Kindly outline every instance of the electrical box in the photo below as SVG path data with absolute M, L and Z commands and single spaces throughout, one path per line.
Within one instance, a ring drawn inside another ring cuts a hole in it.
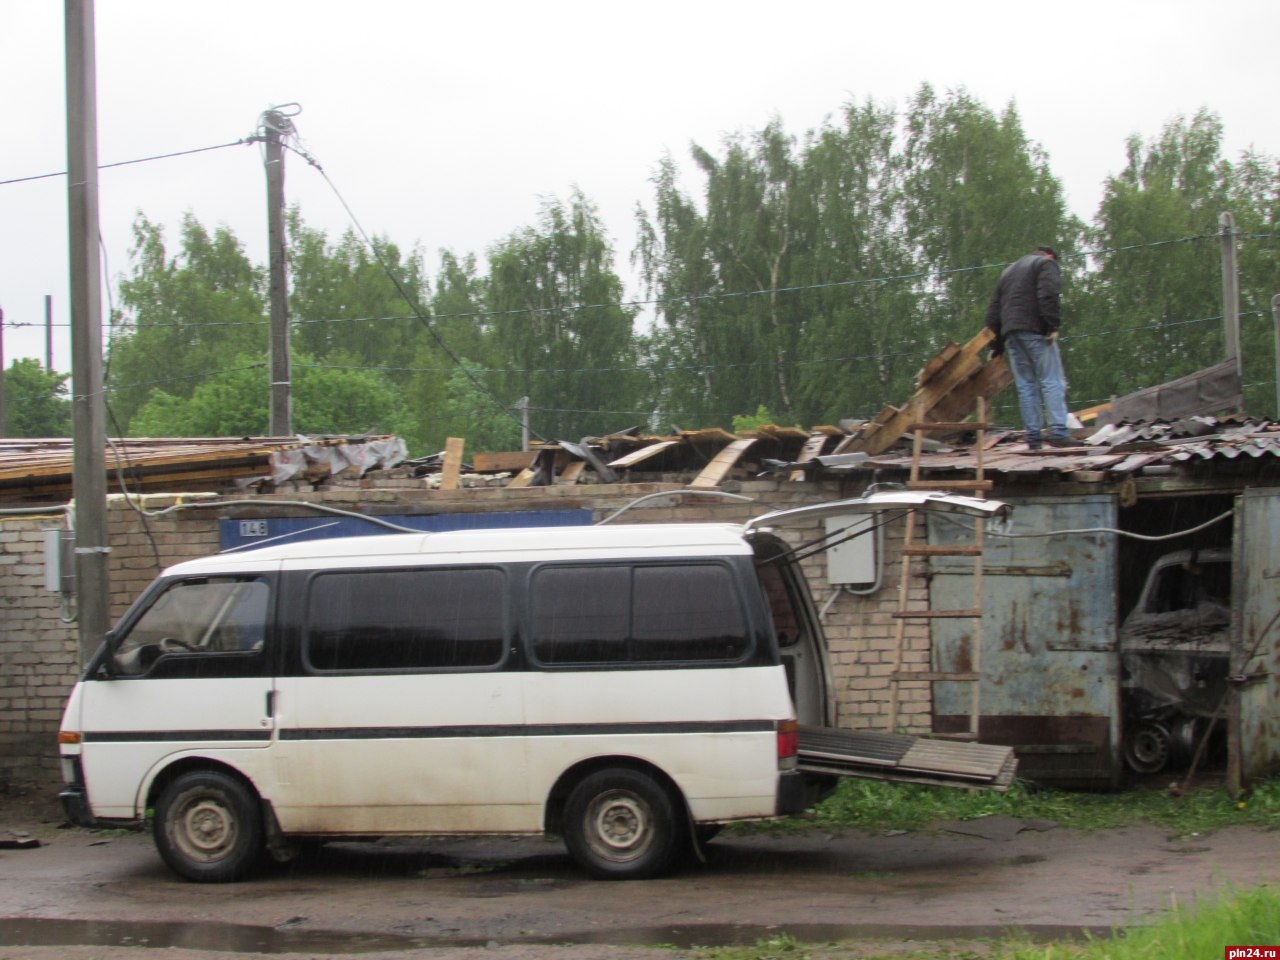
M 826 552 L 828 582 L 837 585 L 874 583 L 877 579 L 877 562 L 876 539 L 879 535 L 875 514 L 854 514 L 826 518 L 825 524 L 828 541 L 837 543 Z M 843 539 L 852 535 L 852 539 Z
M 75 536 L 74 531 L 62 529 L 45 529 L 44 534 L 44 556 L 45 590 L 69 596 L 74 594 L 75 580 L 75 565 L 74 558 Z

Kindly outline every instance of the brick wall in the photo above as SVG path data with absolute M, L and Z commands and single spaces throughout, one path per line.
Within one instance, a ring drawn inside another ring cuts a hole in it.
M 58 776 L 56 733 L 63 703 L 76 675 L 78 657 L 74 625 L 66 623 L 58 594 L 44 589 L 44 530 L 64 526 L 61 512 L 39 517 L 0 518 L 0 790 L 8 784 L 51 780 Z
M 140 505 L 150 517 L 114 497 L 108 509 L 110 615 L 113 623 L 162 567 L 218 551 L 220 519 L 312 515 L 299 502 L 356 512 L 399 514 L 502 512 L 548 509 L 591 509 L 598 520 L 642 495 L 676 489 L 681 485 L 661 482 L 510 489 L 495 487 L 440 491 L 402 480 L 362 480 L 322 490 L 254 497 L 252 506 L 168 509 L 179 502 L 198 502 L 195 497 L 147 496 Z M 0 517 L 0 788 L 19 783 L 56 784 L 59 776 L 55 738 L 63 703 L 80 670 L 75 627 L 62 621 L 58 596 L 44 589 L 44 529 L 62 524 L 59 515 L 44 517 Z M 888 730 L 895 622 L 890 615 L 898 607 L 902 521 L 883 527 L 885 562 L 880 590 L 868 597 L 836 592 L 826 581 L 826 560 L 822 554 L 803 561 L 817 605 L 825 611 L 824 624 L 831 652 L 836 717 L 841 726 Z M 631 510 L 616 522 L 742 522 L 767 510 L 820 502 L 852 495 L 834 483 L 796 483 L 773 479 L 724 484 L 724 491 L 753 497 L 754 503 L 693 496 L 655 501 Z M 928 731 L 931 705 L 928 683 L 900 684 L 897 727 L 911 733 Z M 927 623 L 907 621 L 903 667 L 927 668 L 929 656 Z M 793 545 L 815 540 L 824 533 L 821 520 L 777 529 Z M 908 587 L 909 603 L 927 607 L 927 584 L 916 570 Z

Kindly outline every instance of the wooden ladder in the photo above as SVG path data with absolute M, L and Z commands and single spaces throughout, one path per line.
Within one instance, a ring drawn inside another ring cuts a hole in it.
M 897 731 L 900 683 L 904 681 L 949 681 L 971 683 L 971 692 L 968 731 L 951 735 L 952 739 L 977 740 L 979 727 L 982 632 L 983 518 L 975 518 L 972 544 L 956 546 L 933 546 L 917 541 L 917 510 L 910 510 L 906 518 L 897 610 L 892 615 L 895 621 L 893 669 L 890 675 L 890 701 L 889 730 Z M 911 424 L 914 442 L 908 488 L 963 492 L 982 499 L 993 484 L 984 475 L 984 457 L 987 405 L 985 399 L 977 398 L 976 423 L 942 422 L 919 422 Z M 907 622 L 914 620 L 930 621 L 943 618 L 971 620 L 969 672 L 957 672 L 902 669 Z M 955 556 L 972 558 L 973 602 L 970 608 L 912 610 L 908 601 L 913 558 Z M 976 431 L 975 477 L 971 480 L 921 482 L 919 475 L 924 433 L 930 431 L 960 431 Z

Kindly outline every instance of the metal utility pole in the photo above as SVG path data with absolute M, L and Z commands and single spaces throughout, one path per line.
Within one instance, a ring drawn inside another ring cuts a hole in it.
M 73 487 L 75 502 L 75 560 L 79 647 L 82 663 L 91 656 L 108 628 L 109 584 L 107 556 L 105 452 L 100 276 L 97 159 L 94 0 L 65 0 L 66 79 L 73 406 Z
M 1240 344 L 1239 305 L 1239 289 L 1233 216 L 1228 212 L 1219 214 L 1222 240 L 1222 274 L 1224 331 L 1227 360 L 1234 360 L 1238 376 L 1243 377 Z
M 267 182 L 270 321 L 270 357 L 271 377 L 270 434 L 278 437 L 292 435 L 291 383 L 286 263 L 286 253 L 283 138 L 295 132 L 290 117 L 297 115 L 297 109 L 287 113 L 282 110 L 298 107 L 295 103 L 269 109 L 261 115 L 260 128 L 265 144 L 265 163 Z

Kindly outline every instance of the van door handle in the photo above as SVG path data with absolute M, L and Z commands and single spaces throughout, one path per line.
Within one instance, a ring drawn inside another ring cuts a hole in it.
M 269 718 L 273 717 L 274 713 L 274 703 L 276 691 L 271 690 L 266 693 L 265 703 L 266 711 L 266 716 Z

